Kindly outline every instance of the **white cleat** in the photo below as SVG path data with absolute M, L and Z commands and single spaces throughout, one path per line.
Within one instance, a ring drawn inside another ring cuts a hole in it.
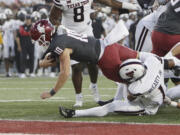
M 83 105 L 83 97 L 81 93 L 80 94 L 76 94 L 76 103 L 72 106 L 75 107 L 82 107 Z
M 83 105 L 83 101 L 76 101 L 76 103 L 72 106 L 75 107 L 82 107 Z
M 94 85 L 90 84 L 89 89 L 91 90 L 94 97 L 94 101 L 96 102 L 100 101 L 100 95 L 99 94 L 97 85 Z

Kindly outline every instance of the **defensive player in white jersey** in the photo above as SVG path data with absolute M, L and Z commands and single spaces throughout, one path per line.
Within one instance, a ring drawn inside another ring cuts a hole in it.
M 158 19 L 162 12 L 164 12 L 166 10 L 166 6 L 164 4 L 169 0 L 158 0 L 158 2 L 160 6 L 155 10 L 151 13 L 140 20 L 137 25 L 135 35 L 135 47 L 134 47 L 136 51 L 140 51 L 151 52 L 152 50 L 152 46 L 151 35 L 154 27 L 157 22 Z
M 2 28 L 3 33 L 4 31 L 3 37 L 4 47 L 3 51 L 3 55 L 5 63 L 6 77 L 10 77 L 11 76 L 11 72 L 10 74 L 9 70 L 12 66 L 13 60 L 14 55 L 15 57 L 14 46 L 14 31 L 15 29 L 14 24 L 14 20 L 12 19 L 13 15 L 13 13 L 11 9 L 5 9 L 4 13 L 6 14 L 7 18 L 6 22 L 5 23 Z
M 165 100 L 166 87 L 164 83 L 164 64 L 162 58 L 158 57 L 158 56 L 146 53 L 140 53 L 140 57 L 141 61 L 136 59 L 129 59 L 124 61 L 120 66 L 120 77 L 124 79 L 126 79 L 127 74 L 128 70 L 130 70 L 133 66 L 133 69 L 138 69 L 135 72 L 134 77 L 139 74 L 140 75 L 141 73 L 141 78 L 138 79 L 134 81 L 130 82 L 126 80 L 128 85 L 124 84 L 124 88 L 128 93 L 127 100 L 114 100 L 114 101 L 103 106 L 82 110 L 76 110 L 66 109 L 62 107 L 59 107 L 60 114 L 65 117 L 68 118 L 72 117 L 97 116 L 104 116 L 112 112 L 122 113 L 134 115 L 140 115 L 144 114 L 149 115 L 155 115 L 163 102 L 164 98 Z M 175 103 L 177 108 L 180 104 Z
M 168 51 L 177 44 L 179 44 L 180 42 L 180 26 L 179 28 L 180 21 L 180 0 L 169 0 L 171 1 L 167 4 L 167 8 L 166 11 L 161 14 L 155 27 L 152 33 L 152 36 L 153 48 L 152 52 L 160 56 L 165 56 Z M 171 98 L 180 98 L 180 90 L 179 92 L 180 84 L 180 77 L 173 74 L 171 75 L 173 76 L 169 76 L 176 86 L 172 88 L 169 90 L 167 95 Z M 179 58 L 180 58 L 180 55 L 175 56 Z
M 50 20 L 53 25 L 58 25 L 60 17 L 61 17 L 61 24 L 62 24 L 69 29 L 73 30 L 80 34 L 86 34 L 89 36 L 93 36 L 93 32 L 92 31 L 90 15 L 91 11 L 91 7 L 93 0 L 54 0 L 54 4 L 51 10 L 50 15 Z M 81 91 L 82 85 L 82 64 L 77 64 L 77 62 L 73 62 L 72 65 L 72 79 L 76 93 L 76 102 L 74 106 L 82 106 L 82 95 Z M 92 64 L 87 64 L 89 72 L 91 82 L 90 87 L 93 91 L 95 101 L 98 102 L 100 98 L 98 93 L 97 84 L 98 69 L 96 65 Z M 97 0 L 100 2 L 110 6 L 117 9 L 120 8 L 124 8 L 132 10 L 138 10 L 137 6 L 130 3 L 124 2 L 119 2 L 115 0 Z

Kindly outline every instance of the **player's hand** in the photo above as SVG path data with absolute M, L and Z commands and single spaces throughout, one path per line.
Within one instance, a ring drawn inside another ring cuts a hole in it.
M 48 67 L 52 65 L 52 60 L 51 59 L 47 60 L 48 59 L 44 59 L 39 61 L 39 65 L 40 67 L 44 67 L 44 68 Z
M 48 92 L 43 92 L 41 95 L 42 100 L 43 99 L 50 98 L 51 96 L 52 95 Z
M 127 98 L 130 102 L 135 100 L 137 97 L 132 95 L 133 94 L 128 94 Z
M 39 61 L 39 66 L 42 67 L 46 68 L 47 67 L 51 66 L 55 66 L 56 64 L 55 58 L 51 57 L 51 53 L 47 53 L 44 59 Z

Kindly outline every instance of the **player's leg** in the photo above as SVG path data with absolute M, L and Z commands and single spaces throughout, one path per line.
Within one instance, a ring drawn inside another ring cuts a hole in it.
M 117 90 L 115 95 L 114 98 L 107 101 L 100 101 L 97 103 L 101 106 L 102 106 L 109 103 L 114 101 L 115 100 L 123 100 L 123 101 L 127 100 L 127 85 L 125 84 L 117 83 L 118 87 L 117 85 Z
M 29 45 L 27 48 L 27 52 L 29 56 L 29 69 L 30 77 L 35 77 L 34 72 L 34 45 Z
M 180 78 L 171 78 L 172 82 L 177 86 L 175 86 L 169 89 L 168 90 L 166 94 L 167 96 L 168 97 L 173 100 L 178 99 L 180 99 Z
M 88 109 L 80 110 L 76 110 L 66 109 L 62 107 L 59 107 L 59 111 L 61 115 L 67 118 L 72 117 L 87 117 L 92 116 L 101 117 L 107 115 L 108 113 L 115 112 L 119 113 L 120 112 L 124 113 L 133 114 L 144 113 L 144 108 L 137 104 L 138 103 L 132 102 L 132 103 L 127 101 L 123 101 L 117 100 L 107 104 L 106 105 L 92 108 Z
M 4 47 L 3 52 L 3 56 L 5 65 L 6 77 L 7 77 L 11 76 L 9 74 L 9 69 L 10 65 L 9 60 L 9 54 L 10 56 L 9 52 L 9 48 L 8 44 L 5 44 Z
M 153 31 L 152 34 L 152 38 L 153 48 L 152 53 L 154 53 L 160 56 L 165 56 L 173 47 L 174 46 L 179 42 L 180 42 L 180 35 L 172 35 L 161 33 L 162 32 Z M 178 56 L 180 56 L 179 54 Z
M 118 83 L 118 85 L 117 90 L 115 95 L 114 100 L 125 100 L 123 101 L 127 100 L 127 85 L 125 84 Z
M 96 64 L 87 64 L 89 74 L 91 83 L 89 87 L 92 91 L 92 93 L 94 97 L 94 101 L 97 102 L 100 100 L 100 96 L 98 90 L 97 82 L 98 74 L 98 68 Z
M 72 81 L 75 89 L 76 97 L 76 104 L 75 102 L 74 107 L 80 107 L 83 105 L 83 101 L 82 97 L 83 99 L 82 92 L 82 79 L 83 81 L 82 72 L 83 67 L 82 63 L 78 63 L 73 65 L 72 66 Z

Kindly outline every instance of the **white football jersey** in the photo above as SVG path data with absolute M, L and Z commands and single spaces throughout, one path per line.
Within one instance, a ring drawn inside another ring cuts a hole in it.
M 11 46 L 11 47 L 14 46 L 14 32 L 13 34 L 14 30 L 14 26 L 13 23 L 14 25 L 14 20 L 8 20 L 10 21 L 6 21 L 2 27 L 3 33 L 4 33 L 3 36 L 4 45 Z
M 168 7 L 164 6 L 160 6 L 159 8 L 152 13 L 148 15 L 141 20 L 146 28 L 150 31 L 152 32 L 154 28 L 155 24 L 156 24 L 159 17 L 166 9 Z
M 77 33 L 86 34 L 90 33 L 90 35 L 94 35 L 92 33 L 91 21 L 90 17 L 91 9 L 91 5 L 93 1 L 94 0 L 53 0 L 56 7 L 60 8 L 63 12 L 62 13 L 62 20 L 61 24 L 65 26 L 67 28 L 76 31 Z

